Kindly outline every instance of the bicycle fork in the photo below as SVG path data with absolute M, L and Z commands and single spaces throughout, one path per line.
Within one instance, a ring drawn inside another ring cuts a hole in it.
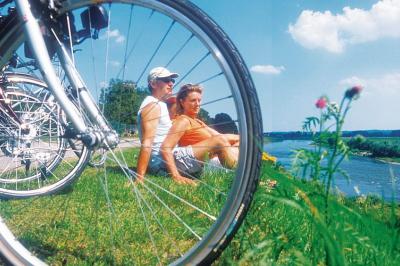
M 39 24 L 33 15 L 28 0 L 15 0 L 16 5 L 19 15 L 24 23 L 24 31 L 30 45 L 43 77 L 49 88 L 65 113 L 85 145 L 92 147 L 103 144 L 107 147 L 115 147 L 119 141 L 118 136 L 115 131 L 111 129 L 95 103 L 88 90 L 72 62 L 65 48 L 59 40 L 58 45 L 57 53 L 73 89 L 79 93 L 80 98 L 89 115 L 91 120 L 99 126 L 100 131 L 95 130 L 86 124 L 82 115 L 68 97 L 53 67 Z
M 119 140 L 117 133 L 113 130 L 111 128 L 95 102 L 86 85 L 74 65 L 68 52 L 64 45 L 57 37 L 54 32 L 53 33 L 58 43 L 57 50 L 56 52 L 59 58 L 65 72 L 72 87 L 72 89 L 78 93 L 80 102 L 82 103 L 86 110 L 90 118 L 99 128 L 101 132 L 93 132 L 96 134 L 102 134 L 99 136 L 106 144 L 106 148 L 108 144 L 108 146 L 113 147 L 118 144 Z

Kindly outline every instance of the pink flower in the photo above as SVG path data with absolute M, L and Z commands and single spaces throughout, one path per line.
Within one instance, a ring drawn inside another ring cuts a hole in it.
M 315 104 L 317 108 L 322 109 L 324 109 L 327 105 L 327 101 L 326 97 L 320 97 L 316 102 Z
M 359 85 L 355 86 L 354 86 L 346 91 L 345 93 L 345 97 L 349 99 L 352 99 L 359 96 L 363 88 Z

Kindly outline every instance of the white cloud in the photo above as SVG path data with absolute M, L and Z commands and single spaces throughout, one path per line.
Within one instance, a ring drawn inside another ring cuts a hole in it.
M 278 66 L 278 67 L 271 65 L 255 65 L 250 68 L 250 69 L 252 72 L 264 74 L 277 75 L 281 73 L 281 72 L 285 70 L 285 67 L 283 66 Z
M 125 40 L 125 36 L 124 36 L 120 33 L 118 29 L 116 29 L 114 30 L 108 31 L 99 38 L 103 40 L 105 40 L 108 36 L 110 39 L 114 39 L 116 43 L 123 43 Z
M 360 99 L 353 103 L 351 112 L 349 112 L 345 127 L 350 130 L 351 129 L 400 129 L 400 122 L 397 115 L 400 113 L 400 106 L 397 101 L 400 97 L 400 70 L 396 70 L 385 74 L 373 76 L 362 77 L 354 76 L 344 79 L 340 83 L 341 92 L 344 86 L 348 88 L 355 85 L 361 85 L 364 87 Z
M 352 44 L 370 42 L 382 38 L 389 37 L 400 38 L 400 0 L 381 0 L 372 6 L 370 10 L 365 10 L 356 8 L 344 7 L 342 13 L 338 14 L 333 14 L 329 11 L 321 12 L 309 10 L 304 10 L 302 12 L 294 25 L 290 24 L 288 30 L 294 40 L 309 49 L 321 48 L 333 53 L 339 53 L 343 52 L 347 45 Z
M 341 85 L 348 86 L 360 85 L 364 87 L 365 92 L 369 95 L 376 96 L 381 95 L 387 97 L 393 97 L 394 94 L 400 96 L 400 72 L 391 72 L 393 73 L 388 73 L 377 77 L 373 77 L 365 78 L 354 76 L 344 79 L 340 83 Z
M 339 82 L 341 86 L 342 85 L 347 86 L 351 86 L 360 85 L 364 87 L 367 82 L 365 80 L 361 78 L 356 76 L 352 76 L 344 79 Z
M 125 41 L 125 37 L 123 36 L 120 36 L 116 37 L 115 41 L 118 43 L 123 43 Z
M 116 67 L 120 66 L 121 64 L 119 61 L 111 60 L 110 59 L 109 63 L 111 66 Z

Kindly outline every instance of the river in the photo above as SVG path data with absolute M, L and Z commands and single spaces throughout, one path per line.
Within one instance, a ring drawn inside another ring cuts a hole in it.
M 336 187 L 346 195 L 349 196 L 372 194 L 382 197 L 386 200 L 391 200 L 394 191 L 394 199 L 398 202 L 400 201 L 400 182 L 399 178 L 400 172 L 400 164 L 386 163 L 371 158 L 359 156 L 350 156 L 349 160 L 342 161 L 341 168 L 349 174 L 351 180 L 347 180 L 344 176 L 337 174 L 334 179 L 333 187 Z M 284 140 L 286 141 L 268 143 L 264 145 L 264 150 L 270 154 L 278 158 L 278 160 L 285 168 L 290 169 L 292 158 L 294 150 L 302 148 L 313 149 L 310 145 L 310 141 L 298 140 Z M 391 169 L 395 178 L 394 186 L 392 183 Z

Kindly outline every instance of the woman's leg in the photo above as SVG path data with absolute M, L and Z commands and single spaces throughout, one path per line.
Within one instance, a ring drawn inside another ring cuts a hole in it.
M 237 165 L 238 157 L 238 147 L 232 147 L 227 138 L 223 135 L 218 135 L 192 145 L 194 156 L 199 160 L 204 161 L 206 155 L 210 152 L 216 153 L 222 165 L 223 165 L 229 168 L 233 168 Z

